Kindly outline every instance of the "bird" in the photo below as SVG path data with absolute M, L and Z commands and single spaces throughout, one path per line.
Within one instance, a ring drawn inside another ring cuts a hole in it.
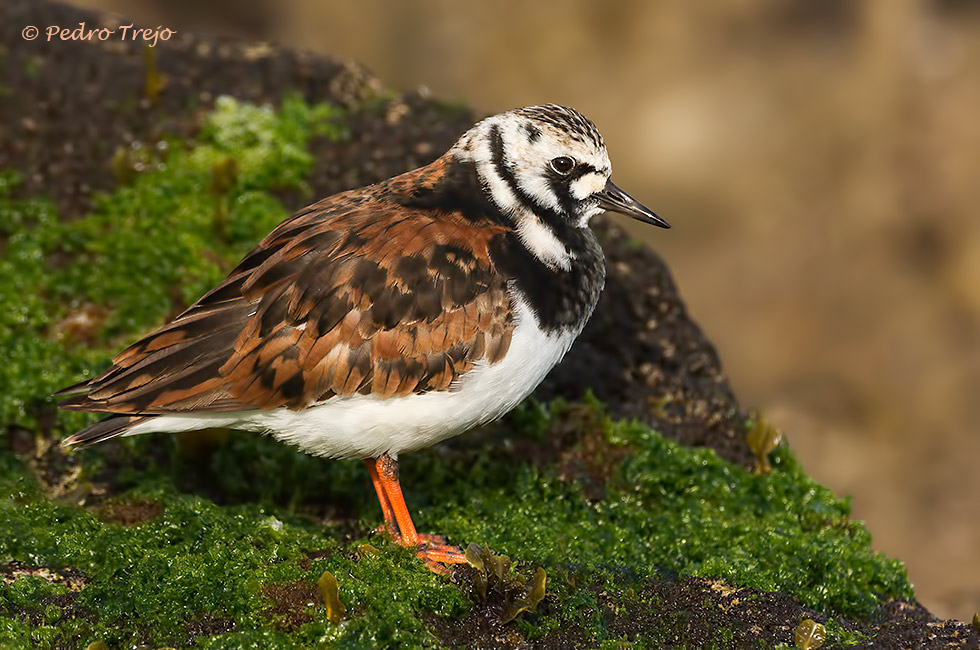
M 604 141 L 594 123 L 572 107 L 547 104 L 510 110 L 478 121 L 434 162 L 376 184 L 332 195 L 295 212 L 250 250 L 225 279 L 170 322 L 123 349 L 104 372 L 56 393 L 62 409 L 102 413 L 108 416 L 62 441 L 66 448 L 86 446 L 119 436 L 227 428 L 267 435 L 317 457 L 364 460 L 381 508 L 384 528 L 395 542 L 414 551 L 426 566 L 437 573 L 450 573 L 449 565 L 466 562 L 465 553 L 443 536 L 417 532 L 399 482 L 399 458 L 501 417 L 526 398 L 564 356 L 593 313 L 605 280 L 604 255 L 588 223 L 598 214 L 610 210 L 665 229 L 670 224 L 611 182 L 611 164 Z

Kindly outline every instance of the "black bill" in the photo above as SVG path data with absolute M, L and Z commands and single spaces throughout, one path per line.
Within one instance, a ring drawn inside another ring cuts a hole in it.
M 623 214 L 643 222 L 665 228 L 670 228 L 669 223 L 651 210 L 634 199 L 610 180 L 608 180 L 603 191 L 598 194 L 599 206 L 605 210 Z

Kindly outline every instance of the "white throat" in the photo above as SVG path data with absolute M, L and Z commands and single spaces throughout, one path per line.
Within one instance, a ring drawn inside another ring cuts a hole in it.
M 543 263 L 553 269 L 569 271 L 575 256 L 561 240 L 555 235 L 554 231 L 533 212 L 526 210 L 517 216 L 516 230 L 524 247 Z

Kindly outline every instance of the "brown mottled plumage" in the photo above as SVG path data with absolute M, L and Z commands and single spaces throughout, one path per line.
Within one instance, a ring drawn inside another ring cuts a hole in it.
M 495 271 L 488 252 L 489 240 L 505 231 L 500 224 L 466 218 L 458 212 L 438 212 L 401 206 L 398 200 L 420 187 L 430 187 L 445 174 L 446 161 L 442 160 L 371 187 L 335 195 L 310 206 L 276 227 L 220 284 L 170 323 L 122 351 L 104 373 L 65 392 L 86 391 L 63 402 L 62 408 L 125 414 L 157 414 L 186 411 L 236 411 L 282 407 L 301 409 L 336 395 L 367 394 L 387 398 L 446 388 L 481 359 L 494 364 L 506 355 L 514 323 L 504 277 Z

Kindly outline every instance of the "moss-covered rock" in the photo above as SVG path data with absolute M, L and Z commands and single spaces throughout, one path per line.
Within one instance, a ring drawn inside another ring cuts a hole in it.
M 0 529 L 0 646 L 14 648 L 173 646 L 214 648 L 375 647 L 767 647 L 794 643 L 793 632 L 806 618 L 825 625 L 828 648 L 914 638 L 920 647 L 977 640 L 968 627 L 931 620 L 915 603 L 902 564 L 871 551 L 866 528 L 848 518 L 848 505 L 807 477 L 784 444 L 767 457 L 772 471 L 758 474 L 744 434 L 761 429 L 738 408 L 712 349 L 686 314 L 662 262 L 606 225 L 601 234 L 612 261 L 608 292 L 583 339 L 538 394 L 501 422 L 404 459 L 402 479 L 420 528 L 447 534 L 453 543 L 478 545 L 481 570 L 462 568 L 453 581 L 431 574 L 408 552 L 373 532 L 380 515 L 360 464 L 317 460 L 259 436 L 226 431 L 126 439 L 65 457 L 56 442 L 96 416 L 56 411 L 50 393 L 101 369 L 115 350 L 194 301 L 289 211 L 320 195 L 389 176 L 437 156 L 471 120 L 465 110 L 388 93 L 357 66 L 297 54 L 185 37 L 147 57 L 135 47 L 38 48 L 18 39 L 21 26 L 100 20 L 64 7 L 16 1 L 2 8 L 0 42 L 19 44 L 0 58 L 0 125 L 20 124 L 17 138 L 6 125 L 0 149 Z

